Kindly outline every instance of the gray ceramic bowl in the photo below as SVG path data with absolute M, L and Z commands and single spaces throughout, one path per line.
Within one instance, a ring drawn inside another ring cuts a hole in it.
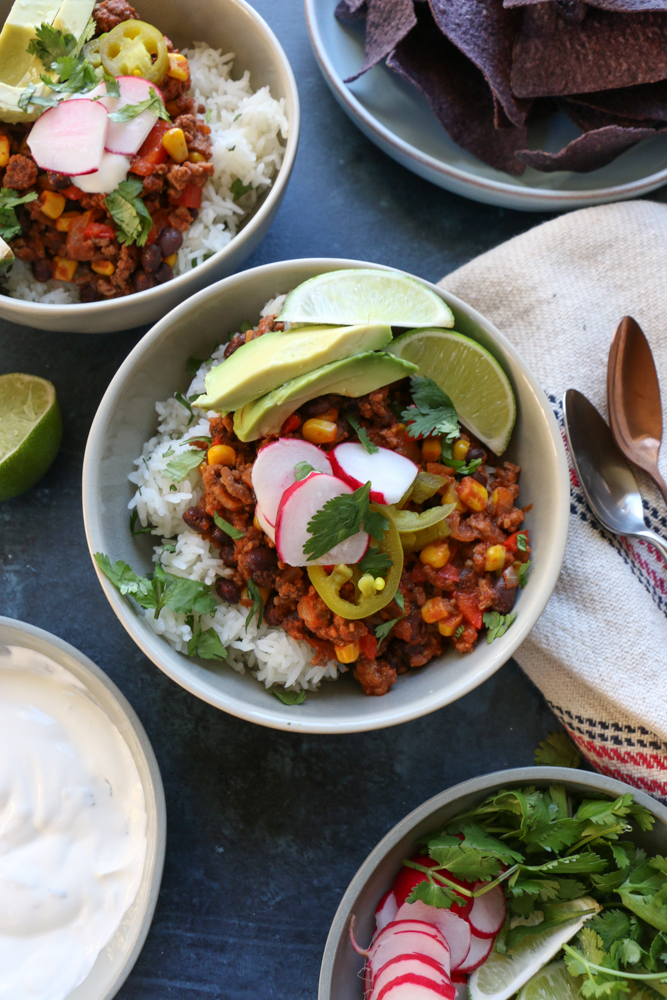
M 239 675 L 229 668 L 186 658 L 157 636 L 129 602 L 101 575 L 100 581 L 119 620 L 148 657 L 175 681 L 200 698 L 232 714 L 267 726 L 309 732 L 349 732 L 375 729 L 417 718 L 461 697 L 496 671 L 528 635 L 547 603 L 559 574 L 565 546 L 569 515 L 569 483 L 563 443 L 548 400 L 512 346 L 487 320 L 455 297 L 430 285 L 454 310 L 457 330 L 477 339 L 494 354 L 510 376 L 517 397 L 518 417 L 507 458 L 522 464 L 522 504 L 533 503 L 529 521 L 533 551 L 531 576 L 517 603 L 518 619 L 509 631 L 490 645 L 483 641 L 465 658 L 455 652 L 401 677 L 386 697 L 367 698 L 349 676 L 324 684 L 299 707 L 285 707 L 249 674 Z M 89 435 L 83 471 L 83 509 L 89 549 L 126 561 L 138 571 L 151 572 L 152 536 L 130 536 L 127 505 L 133 491 L 126 478 L 156 426 L 155 403 L 189 387 L 184 367 L 188 356 L 208 357 L 212 345 L 240 327 L 241 321 L 258 316 L 266 301 L 317 274 L 339 268 L 377 266 L 351 260 L 311 259 L 265 265 L 227 278 L 178 307 L 154 327 L 133 350 L 115 375 L 100 405 Z
M 408 815 L 387 834 L 366 859 L 348 887 L 334 918 L 325 947 L 320 976 L 318 1000 L 362 1000 L 363 990 L 359 974 L 364 962 L 354 951 L 349 941 L 348 931 L 351 914 L 356 916 L 355 934 L 360 944 L 369 941 L 375 928 L 374 912 L 378 901 L 391 887 L 404 859 L 416 851 L 420 838 L 440 828 L 457 814 L 471 808 L 497 789 L 529 785 L 544 787 L 557 782 L 576 793 L 603 793 L 615 798 L 630 791 L 638 802 L 654 814 L 656 821 L 653 831 L 633 838 L 654 853 L 663 853 L 667 835 L 667 808 L 649 796 L 615 779 L 595 773 L 566 768 L 532 767 L 500 771 L 461 783 L 432 798 Z
M 180 49 L 201 40 L 216 48 L 235 53 L 233 76 L 237 79 L 248 69 L 253 89 L 268 85 L 274 98 L 284 98 L 289 129 L 284 158 L 279 173 L 240 232 L 225 247 L 199 266 L 161 286 L 117 299 L 87 304 L 51 305 L 25 301 L 0 294 L 0 318 L 39 329 L 83 333 L 107 333 L 154 322 L 192 294 L 237 270 L 263 239 L 271 225 L 284 196 L 297 151 L 300 122 L 299 101 L 295 80 L 284 50 L 263 18 L 244 0 L 200 0 L 186 5 L 180 0 L 138 0 L 136 6 L 143 19 L 158 26 Z M 0 0 L 0 25 L 5 21 L 13 0 Z
M 68 1000 L 109 1000 L 117 994 L 138 959 L 150 928 L 160 888 L 166 847 L 166 810 L 163 786 L 156 758 L 144 729 L 131 706 L 113 682 L 90 660 L 69 644 L 39 628 L 10 618 L 0 617 L 0 645 L 15 645 L 34 650 L 50 658 L 68 670 L 86 686 L 92 698 L 106 713 L 121 733 L 134 759 L 143 785 L 147 814 L 147 849 L 144 870 L 136 899 L 125 915 L 115 935 L 101 953 L 85 980 L 68 996 Z

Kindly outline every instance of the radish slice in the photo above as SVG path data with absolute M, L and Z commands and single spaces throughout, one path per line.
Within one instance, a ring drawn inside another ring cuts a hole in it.
M 380 448 L 374 454 L 369 454 L 361 443 L 346 442 L 335 447 L 330 455 L 334 473 L 355 489 L 360 487 L 370 480 L 371 484 L 370 500 L 380 504 L 390 504 L 397 503 L 413 483 L 419 470 L 415 463 L 390 449 Z
M 453 910 L 433 907 L 420 901 L 413 903 L 405 903 L 400 907 L 396 916 L 397 921 L 413 919 L 419 921 L 424 921 L 431 924 L 439 930 L 445 939 L 449 947 L 451 955 L 451 972 L 456 971 L 466 959 L 470 948 L 471 940 L 471 929 L 467 921 L 457 916 Z
M 82 99 L 71 101 L 64 101 L 44 112 L 33 125 L 26 140 L 35 161 L 39 168 L 71 176 L 78 176 L 98 170 L 102 159 L 107 125 L 107 111 L 100 103 Z
M 270 539 L 275 543 L 275 527 L 269 523 L 258 503 L 255 508 L 255 515 L 260 526 Z
M 361 531 L 339 543 L 319 558 L 308 560 L 303 548 L 311 537 L 307 527 L 312 518 L 330 499 L 353 492 L 349 486 L 334 476 L 321 473 L 312 473 L 305 479 L 294 484 L 285 491 L 280 502 L 276 524 L 276 546 L 281 561 L 291 566 L 357 564 L 368 549 L 369 537 L 366 532 Z
M 451 981 L 444 968 L 438 961 L 427 956 L 411 954 L 397 956 L 388 962 L 374 974 L 369 1000 L 376 1000 L 377 996 L 388 983 L 406 974 L 414 974 L 431 980 L 435 983 L 445 984 Z
M 392 982 L 387 984 L 374 1000 L 439 1000 L 443 998 L 447 1000 L 455 1000 L 455 988 L 451 981 L 443 984 L 435 984 L 424 977 L 413 974 L 407 974 L 396 979 Z
M 398 904 L 392 889 L 382 897 L 375 911 L 376 929 L 376 934 L 383 929 L 386 925 L 394 920 L 398 909 Z
M 480 966 L 488 957 L 493 947 L 494 942 L 494 938 L 483 938 L 472 935 L 470 947 L 468 954 L 464 962 L 458 967 L 457 971 L 464 973 L 471 973 Z
M 87 193 L 109 193 L 115 190 L 121 182 L 126 179 L 130 166 L 130 161 L 128 157 L 113 153 L 103 152 L 99 169 L 78 179 L 77 186 L 81 190 Z
M 157 115 L 147 110 L 125 123 L 109 121 L 105 145 L 106 151 L 126 155 L 133 155 L 138 151 L 157 120 Z M 120 94 L 119 98 L 109 98 L 105 100 L 109 113 L 116 112 L 129 104 L 138 104 L 148 99 L 152 88 L 162 98 L 161 91 L 155 85 L 140 77 L 125 76 L 117 78 Z
M 492 938 L 499 932 L 505 920 L 506 910 L 504 895 L 500 886 L 496 886 L 495 888 L 484 894 L 475 898 L 473 907 L 467 917 L 474 935 L 481 938 Z M 482 888 L 485 883 L 479 882 L 474 885 L 475 890 Z
M 394 921 L 382 930 L 368 951 L 368 960 L 372 971 L 381 968 L 392 959 L 407 954 L 415 954 L 432 958 L 441 964 L 445 970 L 449 973 L 450 953 L 448 943 L 438 929 L 432 925 L 423 922 L 410 920 Z
M 301 439 L 281 438 L 261 448 L 252 467 L 252 485 L 265 518 L 270 524 L 275 525 L 279 506 L 284 491 L 295 482 L 295 466 L 304 461 L 318 471 L 331 474 L 332 468 L 327 454 L 317 446 Z
M 427 878 L 426 874 L 404 866 L 399 873 L 394 884 L 394 892 L 399 906 L 403 905 L 415 886 Z M 461 894 L 460 898 L 462 905 L 453 907 L 453 911 L 456 915 L 466 919 L 473 908 L 473 898 Z M 449 878 L 458 885 L 473 890 L 473 883 L 468 883 L 453 875 L 444 868 L 441 873 Z M 436 867 L 438 862 L 427 856 L 412 859 L 424 867 Z

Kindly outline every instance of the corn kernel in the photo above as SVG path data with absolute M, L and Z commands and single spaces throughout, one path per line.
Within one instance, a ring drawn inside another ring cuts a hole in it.
M 167 71 L 167 76 L 182 81 L 186 81 L 189 77 L 189 66 L 187 58 L 181 54 L 173 53 L 168 54 L 169 65 Z
M 452 636 L 456 631 L 462 622 L 462 615 L 459 613 L 454 613 L 439 621 L 438 622 L 438 630 L 442 636 Z
M 172 269 L 175 265 L 177 260 L 178 254 L 174 253 L 164 258 L 164 263 L 167 263 Z
M 115 264 L 111 261 L 106 260 L 102 261 L 98 261 L 91 263 L 91 269 L 96 273 L 105 276 L 111 276 L 115 271 Z
M 260 523 L 259 522 L 257 517 L 255 513 L 253 520 L 253 525 L 257 530 L 261 531 L 263 530 Z
M 75 273 L 78 267 L 78 261 L 55 256 L 54 259 L 56 265 L 53 272 L 53 277 L 55 280 L 68 281 L 72 281 Z
M 65 197 L 59 193 L 46 190 L 40 197 L 40 209 L 42 213 L 52 220 L 56 220 L 63 212 L 65 207 L 66 201 Z
M 428 438 L 421 445 L 422 457 L 425 462 L 437 462 L 441 455 L 442 450 L 440 440 L 436 438 Z
M 180 164 L 187 160 L 189 154 L 184 133 L 181 128 L 171 128 L 165 132 L 162 141 L 163 148 L 165 149 L 171 158 Z
M 198 152 L 190 152 L 188 158 L 189 162 L 193 163 L 197 163 L 206 162 L 206 157 L 202 154 Z
M 371 597 L 375 595 L 376 590 L 375 581 L 371 574 L 367 573 L 362 575 L 357 584 L 359 590 L 363 597 Z
M 470 447 L 470 442 L 460 437 L 453 445 L 452 454 L 454 459 L 458 461 L 464 461 Z
M 464 504 L 470 509 L 480 512 L 486 509 L 488 501 L 488 492 L 484 485 L 480 483 L 468 475 L 456 486 L 456 490 Z
M 236 459 L 236 455 L 235 451 L 231 446 L 225 445 L 214 445 L 208 449 L 207 456 L 208 465 L 215 465 L 234 466 Z
M 81 216 L 81 213 L 75 212 L 63 212 L 56 221 L 56 230 L 62 232 L 68 232 L 73 222 Z
M 3 134 L 0 137 L 0 168 L 7 166 L 10 156 L 10 143 L 9 138 Z
M 456 483 L 453 479 L 447 487 L 442 497 L 442 505 L 455 504 L 456 508 L 459 512 L 465 512 L 466 508 L 456 491 Z
M 402 423 L 396 424 L 396 428 L 397 432 L 401 433 L 405 432 L 406 428 L 406 424 Z
M 421 614 L 424 621 L 428 623 L 434 623 L 446 617 L 449 613 L 450 607 L 449 602 L 441 597 L 436 597 L 427 600 L 421 609 Z
M 356 661 L 360 654 L 360 646 L 358 642 L 354 642 L 345 645 L 335 647 L 336 656 L 340 663 L 350 663 Z
M 437 569 L 444 567 L 450 558 L 450 549 L 448 543 L 444 541 L 439 541 L 427 545 L 420 553 L 420 561 L 425 564 Z
M 485 572 L 496 572 L 504 569 L 506 549 L 503 545 L 499 544 L 490 546 L 486 553 L 485 560 Z
M 375 579 L 375 590 L 379 592 L 385 588 L 386 582 L 383 577 L 379 577 Z
M 271 592 L 270 588 L 258 587 L 259 592 L 261 597 L 264 604 L 266 604 Z
M 335 442 L 337 435 L 337 424 L 331 421 L 318 418 L 311 418 L 304 423 L 302 429 L 302 433 L 305 440 L 315 444 L 322 444 Z

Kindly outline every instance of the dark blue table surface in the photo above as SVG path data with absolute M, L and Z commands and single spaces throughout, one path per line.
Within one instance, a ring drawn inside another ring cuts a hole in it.
M 0 322 L 0 372 L 23 371 L 45 376 L 56 384 L 66 432 L 58 460 L 39 486 L 26 495 L 0 505 L 0 613 L 46 628 L 79 648 L 109 674 L 133 704 L 155 749 L 165 785 L 169 826 L 165 873 L 154 923 L 137 965 L 118 995 L 123 1000 L 298 1000 L 316 997 L 320 961 L 329 926 L 347 884 L 372 847 L 406 813 L 441 790 L 464 779 L 501 768 L 531 764 L 534 747 L 556 725 L 543 698 L 512 661 L 466 698 L 421 720 L 379 732 L 335 737 L 279 733 L 232 718 L 195 699 L 159 672 L 132 643 L 110 609 L 96 579 L 85 542 L 81 511 L 80 480 L 85 442 L 94 413 L 112 375 L 145 330 L 97 336 L 45 333 Z M 247 266 L 296 257 L 344 256 L 393 265 L 434 281 L 482 252 L 543 221 L 547 216 L 511 212 L 477 204 L 440 190 L 394 163 L 362 136 L 335 103 L 321 77 L 309 43 L 301 0 L 255 0 L 255 6 L 276 32 L 293 66 L 303 107 L 299 154 L 287 194 L 269 235 Z

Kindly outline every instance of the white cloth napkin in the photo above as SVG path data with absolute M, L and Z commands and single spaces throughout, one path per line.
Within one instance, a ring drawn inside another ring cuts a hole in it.
M 564 726 L 597 769 L 629 781 L 659 797 L 667 798 L 667 566 L 650 544 L 610 536 L 592 516 L 572 471 L 570 534 L 561 576 L 546 610 L 514 657 L 543 693 Z M 622 316 L 633 315 L 649 340 L 657 366 L 667 414 L 667 206 L 642 200 L 581 210 L 547 222 L 481 256 L 444 278 L 441 285 L 480 311 L 508 337 L 542 385 L 562 426 L 562 397 L 570 386 L 582 390 L 607 420 L 606 373 L 608 350 Z M 647 524 L 667 539 L 667 507 L 648 477 L 638 474 Z M 667 442 L 661 456 L 661 472 L 667 477 Z

